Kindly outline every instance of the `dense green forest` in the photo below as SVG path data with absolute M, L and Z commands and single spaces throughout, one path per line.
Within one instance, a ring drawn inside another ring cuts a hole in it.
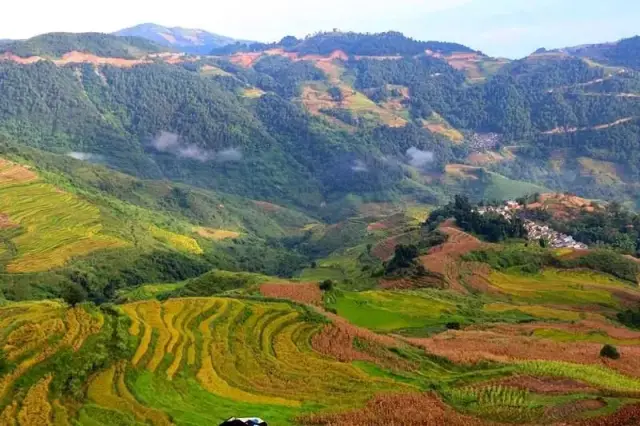
M 0 44 L 0 53 L 8 52 L 22 57 L 39 56 L 54 58 L 58 58 L 71 51 L 76 51 L 90 53 L 104 57 L 137 58 L 146 54 L 164 51 L 168 49 L 157 44 L 138 37 L 121 37 L 99 33 L 49 33 L 21 41 L 14 41 Z
M 302 54 L 312 54 L 327 55 L 339 50 L 349 55 L 372 56 L 400 55 L 409 56 L 423 54 L 427 50 L 445 54 L 455 52 L 475 52 L 469 47 L 456 43 L 433 41 L 418 41 L 405 36 L 401 33 L 392 31 L 382 33 L 368 34 L 336 31 L 332 32 L 321 32 L 301 39 L 291 36 L 284 37 L 280 42 L 271 44 L 257 43 L 237 43 L 212 50 L 213 55 L 258 51 L 276 48 L 282 48 L 290 52 L 296 52 Z

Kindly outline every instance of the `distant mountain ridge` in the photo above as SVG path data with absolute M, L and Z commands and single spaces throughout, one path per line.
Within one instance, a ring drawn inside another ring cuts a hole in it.
M 433 41 L 420 41 L 406 36 L 400 32 L 390 31 L 376 34 L 334 31 L 332 32 L 322 32 L 300 39 L 293 36 L 286 36 L 280 42 L 267 44 L 263 43 L 253 43 L 239 42 L 222 47 L 213 51 L 214 54 L 227 54 L 239 52 L 258 51 L 270 49 L 282 49 L 288 52 L 294 52 L 302 54 L 311 54 L 328 55 L 336 51 L 342 51 L 348 55 L 371 56 L 398 55 L 414 55 L 423 54 L 427 51 L 444 54 L 457 53 L 479 53 L 469 47 L 456 43 Z
M 590 44 L 561 48 L 553 51 L 566 53 L 572 56 L 592 59 L 608 65 L 629 67 L 636 69 L 640 69 L 640 35 L 628 38 L 622 39 L 616 42 Z
M 133 27 L 122 29 L 112 34 L 119 36 L 131 36 L 143 38 L 165 46 L 189 53 L 198 54 L 208 54 L 211 50 L 235 43 L 237 40 L 230 37 L 224 36 L 198 29 L 193 29 L 178 27 L 166 27 L 161 25 L 150 23 L 145 23 Z
M 165 47 L 148 40 L 137 37 L 119 37 L 112 35 L 100 33 L 64 33 L 49 33 L 36 36 L 26 40 L 17 40 L 4 43 L 0 42 L 0 53 L 10 53 L 21 57 L 38 56 L 50 58 L 56 58 L 73 51 L 93 54 L 98 56 L 131 59 L 137 58 L 152 53 L 157 53 L 168 50 Z

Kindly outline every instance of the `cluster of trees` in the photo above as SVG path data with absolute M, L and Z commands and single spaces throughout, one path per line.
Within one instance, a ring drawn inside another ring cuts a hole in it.
M 621 40 L 612 47 L 603 51 L 604 55 L 608 62 L 614 65 L 623 66 L 638 69 L 640 69 L 640 36 L 636 36 L 630 38 Z
M 478 211 L 477 206 L 472 204 L 466 196 L 456 195 L 454 201 L 445 206 L 435 210 L 431 213 L 425 225 L 431 228 L 435 228 L 438 224 L 447 219 L 454 218 L 458 226 L 465 231 L 475 234 L 482 237 L 491 242 L 498 242 L 510 238 L 525 238 L 527 234 L 524 227 L 524 223 L 519 217 L 514 217 L 510 220 L 498 214 L 489 212 L 481 215 Z
M 285 57 L 273 55 L 264 57 L 257 62 L 254 67 L 255 71 L 271 77 L 271 79 L 261 78 L 258 82 L 258 87 L 266 91 L 274 92 L 285 98 L 289 99 L 300 94 L 300 85 L 303 81 L 326 80 L 325 74 L 311 63 L 304 61 L 299 61 L 295 62 Z
M 284 37 L 279 43 L 266 44 L 262 43 L 238 43 L 215 49 L 212 54 L 216 55 L 260 51 L 277 48 L 282 48 L 288 51 L 304 54 L 311 54 L 328 55 L 339 49 L 349 55 L 374 56 L 396 55 L 409 56 L 423 54 L 427 50 L 445 54 L 460 52 L 466 53 L 475 51 L 461 44 L 435 41 L 418 41 L 405 36 L 401 33 L 392 31 L 375 34 L 333 31 L 335 32 L 321 32 L 301 39 L 291 36 Z

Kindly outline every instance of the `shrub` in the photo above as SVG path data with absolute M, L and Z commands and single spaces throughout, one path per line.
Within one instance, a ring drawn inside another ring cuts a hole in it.
M 323 281 L 319 284 L 320 289 L 323 291 L 329 291 L 333 290 L 334 286 L 334 284 L 332 280 L 328 279 Z
M 630 309 L 623 312 L 618 313 L 617 318 L 621 323 L 629 327 L 640 328 L 640 309 L 634 311 Z
M 605 357 L 616 360 L 620 358 L 620 354 L 615 346 L 607 344 L 605 344 L 602 349 L 601 348 L 600 355 L 601 357 Z
M 88 295 L 85 289 L 80 285 L 74 282 L 69 282 L 63 290 L 62 295 L 63 300 L 71 306 L 74 307 L 78 304 L 83 302 L 87 300 Z
M 450 322 L 446 324 L 446 328 L 450 330 L 460 330 L 461 326 L 459 322 Z

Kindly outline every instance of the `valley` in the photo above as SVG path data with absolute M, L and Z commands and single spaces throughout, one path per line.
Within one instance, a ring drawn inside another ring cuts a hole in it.
M 289 36 L 272 43 L 245 42 L 203 31 L 143 24 L 117 33 L 55 33 L 0 44 L 0 424 L 10 426 L 210 425 L 232 417 L 258 416 L 272 425 L 549 425 L 560 426 L 637 425 L 640 408 L 640 226 L 638 184 L 640 68 L 632 56 L 637 37 L 606 45 L 537 52 L 521 59 L 494 58 L 457 43 L 414 40 L 399 33 L 319 32 L 304 38 Z

